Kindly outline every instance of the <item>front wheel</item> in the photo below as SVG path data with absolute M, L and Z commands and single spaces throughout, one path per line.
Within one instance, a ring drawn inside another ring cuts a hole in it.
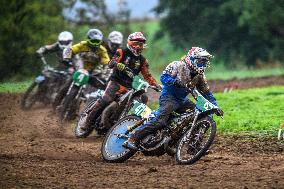
M 33 106 L 36 101 L 37 100 L 36 95 L 38 91 L 38 87 L 39 87 L 38 83 L 34 82 L 33 82 L 24 94 L 21 101 L 21 108 L 24 110 L 28 110 Z
M 197 121 L 197 122 L 194 126 L 184 133 L 182 137 L 180 139 L 177 145 L 176 154 L 176 161 L 180 164 L 192 164 L 199 160 L 206 152 L 208 150 L 214 139 L 216 134 L 216 125 L 214 121 L 211 117 L 206 117 Z
M 71 120 L 74 116 L 79 107 L 78 108 L 79 103 L 77 98 L 76 100 L 76 96 L 77 96 L 80 89 L 80 88 L 74 85 L 73 86 L 70 91 L 70 92 L 64 99 L 62 103 L 62 107 L 59 108 L 59 117 L 61 121 L 67 120 Z
M 96 100 L 92 101 L 86 106 L 84 111 L 81 113 L 78 121 L 75 127 L 74 133 L 75 131 L 75 136 L 78 138 L 85 138 L 91 134 L 94 128 L 93 126 L 91 127 L 88 128 L 90 129 L 83 130 L 82 127 L 86 127 L 87 122 L 89 115 L 87 112 L 89 112 L 94 106 L 96 102 Z
M 134 125 L 139 121 L 142 119 L 136 116 L 127 116 L 122 119 L 115 124 L 109 131 L 105 137 L 101 149 L 101 153 L 104 160 L 111 163 L 120 163 L 125 161 L 131 157 L 136 153 L 136 151 L 130 150 L 122 146 L 123 144 L 127 139 L 126 137 L 120 137 L 118 136 L 119 134 L 124 135 L 126 132 L 129 126 L 133 126 Z

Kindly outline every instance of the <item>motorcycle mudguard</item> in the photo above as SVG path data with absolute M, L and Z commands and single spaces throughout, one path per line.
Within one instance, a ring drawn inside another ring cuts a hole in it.
M 41 76 L 37 76 L 35 80 L 36 83 L 40 83 L 44 81 L 45 80 L 45 76 L 39 75 Z

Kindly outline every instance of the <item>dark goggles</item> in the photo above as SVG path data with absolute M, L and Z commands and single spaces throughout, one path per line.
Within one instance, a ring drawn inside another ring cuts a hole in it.
M 209 59 L 207 58 L 197 58 L 196 61 L 196 65 L 199 67 L 207 67 L 208 64 L 209 66 Z
M 58 42 L 62 45 L 69 45 L 72 41 L 73 40 L 68 40 L 66 41 L 60 41 Z
M 100 45 L 102 41 L 97 39 L 89 39 L 87 40 L 90 44 L 95 45 Z

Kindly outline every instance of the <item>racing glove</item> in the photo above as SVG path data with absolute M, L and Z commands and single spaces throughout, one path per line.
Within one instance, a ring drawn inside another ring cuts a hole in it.
M 162 91 L 162 86 L 158 84 L 157 84 L 153 87 L 155 87 L 154 91 L 155 90 L 158 92 Z

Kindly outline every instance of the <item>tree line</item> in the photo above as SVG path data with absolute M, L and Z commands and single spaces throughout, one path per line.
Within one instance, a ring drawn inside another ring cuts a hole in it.
M 165 31 L 169 33 L 172 41 L 177 47 L 202 46 L 207 48 L 216 54 L 228 64 L 232 66 L 236 65 L 240 62 L 244 62 L 248 65 L 254 65 L 259 60 L 266 62 L 272 62 L 279 61 L 283 63 L 284 35 L 284 0 L 174 0 L 160 0 L 158 5 L 154 10 L 159 14 L 164 15 L 161 21 L 162 26 L 161 31 Z
M 160 36 L 165 33 L 169 35 L 172 43 L 178 48 L 188 48 L 192 46 L 201 46 L 213 52 L 220 59 L 226 62 L 227 65 L 234 66 L 242 62 L 253 66 L 259 60 L 266 62 L 274 62 L 278 61 L 283 63 L 284 31 L 284 0 L 174 0 L 160 0 L 154 11 L 161 16 L 160 22 L 161 26 L 160 32 L 155 36 Z M 80 0 L 80 2 L 86 6 L 76 7 L 77 0 L 59 0 L 55 1 L 43 0 L 0 0 L 0 81 L 6 78 L 9 78 L 19 74 L 24 76 L 37 73 L 41 65 L 34 55 L 35 50 L 43 45 L 52 43 L 56 40 L 58 33 L 64 30 L 71 30 L 75 35 L 81 32 L 81 28 L 85 25 L 100 28 L 106 33 L 116 29 L 114 24 L 118 22 L 124 27 L 119 27 L 126 37 L 129 34 L 130 12 L 124 0 L 119 1 L 119 10 L 116 14 L 108 12 L 104 0 Z M 65 10 L 75 10 L 74 16 L 66 15 Z

